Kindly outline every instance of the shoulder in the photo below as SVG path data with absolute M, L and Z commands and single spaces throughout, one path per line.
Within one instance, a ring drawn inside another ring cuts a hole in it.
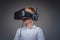
M 35 25 L 33 26 L 38 30 L 42 30 L 42 28 Z
M 20 32 L 20 28 L 19 27 L 16 31 L 16 33 L 19 33 Z
M 36 27 L 36 28 L 38 31 L 42 31 L 42 28 L 40 27 Z

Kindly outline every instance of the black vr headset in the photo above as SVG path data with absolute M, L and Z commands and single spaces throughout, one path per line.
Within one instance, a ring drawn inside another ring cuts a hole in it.
M 20 10 L 15 12 L 14 15 L 14 19 L 18 20 L 26 18 L 30 18 L 35 21 L 39 20 L 38 19 L 38 15 L 39 16 L 37 12 L 33 13 L 33 14 L 29 12 L 27 12 L 26 13 L 25 8 L 24 8 Z

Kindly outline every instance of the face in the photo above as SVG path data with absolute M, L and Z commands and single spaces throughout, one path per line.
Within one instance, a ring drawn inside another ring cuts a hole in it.
M 25 24 L 29 24 L 28 23 L 32 22 L 32 19 L 30 18 L 24 18 L 26 19 L 21 19 Z

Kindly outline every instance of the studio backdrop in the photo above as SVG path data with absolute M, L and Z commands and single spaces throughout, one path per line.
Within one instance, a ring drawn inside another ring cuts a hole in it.
M 27 6 L 31 6 L 31 7 L 39 9 L 38 11 L 39 15 L 39 17 L 38 21 L 35 22 L 36 25 L 42 28 L 42 29 L 44 33 L 45 39 L 48 40 L 59 40 L 59 36 L 60 32 L 59 29 L 60 31 L 59 23 L 59 19 L 58 21 L 59 17 L 59 11 L 58 13 L 59 9 L 59 1 L 47 1 L 33 0 L 19 0 L 21 1 L 15 0 L 3 0 L 5 1 L 1 0 L 0 3 L 0 40 L 13 40 L 16 32 L 18 28 L 22 25 L 22 22 L 19 20 L 20 21 L 14 20 L 14 12 L 20 10 L 22 8 L 26 7 Z

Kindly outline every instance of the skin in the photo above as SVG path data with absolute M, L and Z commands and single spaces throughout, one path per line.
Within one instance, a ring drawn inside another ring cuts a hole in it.
M 26 19 L 22 19 L 22 20 L 26 26 L 28 28 L 32 28 L 33 24 L 34 24 L 32 19 L 30 18 L 24 18 Z
M 32 28 L 32 27 L 34 23 L 34 21 L 30 18 L 24 18 L 26 19 L 22 19 L 22 20 L 26 26 L 28 28 Z M 35 14 L 36 9 L 34 9 L 30 7 L 26 7 L 25 10 L 27 12 L 29 12 L 33 14 L 34 12 Z

